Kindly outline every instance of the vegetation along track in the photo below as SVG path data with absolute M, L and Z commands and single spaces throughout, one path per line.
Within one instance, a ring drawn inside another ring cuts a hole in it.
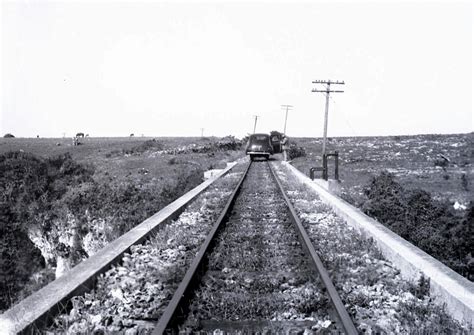
M 171 212 L 165 209 L 139 226 L 139 231 L 125 234 L 141 234 L 147 231 L 149 227 L 158 223 L 157 232 L 152 232 L 144 242 L 127 247 L 124 254 L 116 255 L 116 259 L 108 269 L 101 271 L 103 264 L 95 261 L 103 259 L 102 254 L 111 254 L 110 250 L 105 248 L 92 257 L 93 262 L 88 262 L 84 272 L 90 286 L 76 290 L 68 297 L 64 296 L 65 286 L 77 280 L 70 276 L 73 270 L 0 315 L 0 334 L 12 334 L 22 330 L 26 333 L 57 333 L 78 334 L 101 333 L 150 333 L 169 301 L 212 226 L 247 166 L 243 161 L 233 167 L 231 171 L 221 177 L 189 203 L 185 203 L 181 198 L 176 201 L 174 207 L 187 206 L 183 213 L 171 221 L 159 221 Z M 38 301 L 42 305 L 31 309 L 32 302 Z M 44 313 L 44 302 L 51 308 Z M 126 241 L 136 241 L 132 238 Z
M 391 333 L 470 333 L 470 329 L 457 324 L 441 308 L 432 305 L 425 280 L 416 286 L 401 279 L 398 271 L 387 261 L 382 259 L 374 244 L 349 227 L 284 170 L 284 166 L 274 163 L 278 178 L 266 163 L 258 162 L 248 164 L 241 162 L 193 201 L 177 219 L 161 226 L 159 231 L 141 244 L 131 246 L 120 261 L 96 278 L 92 290 L 82 295 L 74 296 L 59 315 L 45 329 L 35 323 L 28 328 L 28 333 L 66 333 L 71 334 L 106 333 L 146 334 L 150 333 L 203 332 L 208 333 L 218 329 L 232 333 L 310 333 L 328 333 L 351 332 L 350 328 L 341 325 L 328 296 L 322 282 L 326 276 L 320 276 L 312 269 L 315 253 L 305 233 L 299 233 L 295 226 L 301 226 L 294 210 L 285 206 L 286 199 L 290 198 L 310 237 L 360 332 Z M 280 183 L 284 185 L 287 194 L 278 192 Z M 0 330 L 3 323 L 7 314 L 0 315 Z M 8 320 L 22 318 L 19 313 Z
M 310 331 L 319 330 L 357 334 L 356 330 L 310 241 L 270 165 L 265 162 L 253 162 L 249 167 L 247 175 L 242 178 L 223 212 L 214 226 L 155 329 L 154 334 L 185 332 L 194 333 L 198 331 L 212 333 L 217 330 L 235 333 Z

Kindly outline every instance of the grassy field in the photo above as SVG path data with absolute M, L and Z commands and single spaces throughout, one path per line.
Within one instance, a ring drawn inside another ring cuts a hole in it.
M 159 155 L 155 152 L 195 145 L 204 145 L 217 142 L 219 138 L 179 137 L 167 137 L 155 138 L 159 146 L 152 147 L 146 152 L 137 152 L 133 154 L 123 153 L 142 146 L 144 142 L 153 140 L 153 138 L 142 137 L 88 138 L 80 139 L 81 145 L 73 146 L 70 138 L 0 138 L 0 155 L 9 151 L 22 151 L 42 157 L 51 157 L 67 153 L 71 154 L 72 158 L 79 163 L 92 164 L 95 169 L 94 178 L 98 181 L 113 182 L 128 182 L 147 183 L 157 179 L 171 178 L 174 173 L 179 173 L 178 165 L 195 165 L 204 170 L 225 167 L 226 163 L 244 155 L 242 152 L 232 151 L 223 151 L 210 153 L 188 153 L 184 155 L 176 155 L 164 153 Z
M 364 201 L 363 189 L 370 181 L 374 177 L 384 170 L 394 174 L 399 182 L 405 187 L 412 189 L 420 188 L 430 193 L 436 198 L 465 204 L 474 199 L 474 133 L 468 134 L 371 137 L 331 138 L 328 143 L 328 151 L 333 152 L 337 150 L 339 154 L 339 167 L 341 184 L 344 198 L 354 204 L 360 204 Z M 322 166 L 321 156 L 322 140 L 311 138 L 296 138 L 292 141 L 305 148 L 307 156 L 294 159 L 292 164 L 305 174 L 309 175 L 309 168 L 315 166 Z M 330 177 L 333 177 L 334 169 L 330 164 Z M 442 156 L 450 160 L 448 162 Z

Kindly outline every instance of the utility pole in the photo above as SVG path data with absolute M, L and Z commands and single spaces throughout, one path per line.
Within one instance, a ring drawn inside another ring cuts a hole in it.
M 284 130 L 283 134 L 286 135 L 286 129 L 287 121 L 288 111 L 294 106 L 290 105 L 281 105 L 282 108 L 286 108 L 285 121 L 284 126 Z
M 201 130 L 201 138 L 203 138 L 204 128 L 200 128 Z
M 255 118 L 254 125 L 253 133 L 255 134 L 257 122 L 257 120 L 259 116 L 257 115 L 252 116 Z
M 345 91 L 337 90 L 332 90 L 330 89 L 330 85 L 345 85 L 344 81 L 319 80 L 316 80 L 311 83 L 316 84 L 326 84 L 326 90 L 321 90 L 313 89 L 312 92 L 315 92 L 326 93 L 325 115 L 324 125 L 323 142 L 322 155 L 325 156 L 326 152 L 327 131 L 328 119 L 329 97 L 330 93 L 342 93 Z

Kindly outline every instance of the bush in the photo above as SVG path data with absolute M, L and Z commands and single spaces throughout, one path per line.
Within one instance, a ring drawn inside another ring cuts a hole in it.
M 9 212 L 7 208 L 0 208 L 0 215 L 3 215 L 0 219 L 0 250 L 1 254 L 0 261 L 0 311 L 5 310 L 16 301 L 16 295 L 24 288 L 32 273 L 41 270 L 45 265 L 44 260 L 39 251 L 30 240 L 26 232 L 17 225 L 9 225 L 4 215 Z M 2 207 L 6 206 L 3 203 Z
M 107 158 L 116 157 L 126 155 L 133 155 L 137 156 L 142 154 L 145 152 L 152 150 L 158 151 L 163 150 L 163 144 L 155 139 L 151 139 L 153 140 L 148 140 L 141 143 L 129 149 L 123 149 L 121 150 L 115 149 L 105 154 L 106 159 Z
M 56 258 L 45 260 L 39 251 L 29 238 L 31 231 L 39 232 L 40 236 L 55 248 L 50 252 L 55 256 L 66 257 L 72 266 L 89 256 L 83 248 L 84 237 L 90 233 L 99 233 L 101 241 L 106 243 L 113 240 L 143 221 L 166 205 L 202 182 L 203 172 L 201 168 L 191 164 L 181 172 L 177 178 L 171 180 L 161 188 L 152 185 L 138 186 L 132 183 L 122 184 L 99 184 L 92 178 L 94 171 L 92 167 L 76 163 L 69 154 L 44 159 L 22 152 L 10 152 L 0 156 L 0 255 L 0 310 L 4 310 L 21 297 L 44 284 L 51 278 L 47 276 L 43 282 L 30 285 L 29 277 L 46 266 L 50 268 L 55 265 Z M 60 242 L 60 236 L 72 233 L 73 241 L 70 246 Z M 102 224 L 102 228 L 97 228 L 98 222 Z
M 155 139 L 151 139 L 153 140 L 148 140 L 136 146 L 135 146 L 130 149 L 123 149 L 123 154 L 134 155 L 139 155 L 145 152 L 154 149 L 152 150 L 158 151 L 163 149 L 163 144 Z
M 12 138 L 16 137 L 12 134 L 8 133 L 4 135 L 4 138 Z
M 46 235 L 52 230 L 54 220 L 60 213 L 61 206 L 57 204 L 69 188 L 92 180 L 93 168 L 78 164 L 67 154 L 47 159 L 41 159 L 30 154 L 21 152 L 9 152 L 0 156 L 0 252 L 2 256 L 0 263 L 0 309 L 6 309 L 16 298 L 16 294 L 24 288 L 31 274 L 46 266 L 40 252 L 30 240 L 28 234 L 30 227 L 36 227 Z
M 290 160 L 294 159 L 298 157 L 304 157 L 306 156 L 306 152 L 304 148 L 302 147 L 298 147 L 297 144 L 293 143 L 290 143 L 290 146 L 288 152 L 289 158 Z
M 243 144 L 243 142 L 237 139 L 234 136 L 230 135 L 220 139 L 215 145 L 216 149 L 219 150 L 240 150 Z
M 96 219 L 105 219 L 111 228 L 105 241 L 112 241 L 140 223 L 163 207 L 202 182 L 203 170 L 194 168 L 180 174 L 178 178 L 163 186 L 163 188 L 140 186 L 131 183 L 123 184 L 99 184 L 95 183 L 83 184 L 82 187 L 71 190 L 66 194 L 62 202 L 65 207 L 64 215 L 71 214 L 80 222 L 79 233 L 81 238 L 91 230 L 90 222 Z
M 446 160 L 442 159 L 436 159 L 433 164 L 434 164 L 435 168 L 437 166 L 444 168 L 446 168 L 449 164 L 450 163 Z
M 434 200 L 428 192 L 419 189 L 407 190 L 400 185 L 392 174 L 385 172 L 374 178 L 364 190 L 367 200 L 362 207 L 363 211 L 368 215 L 373 217 L 396 233 L 414 244 L 426 252 L 469 279 L 474 278 L 473 264 L 470 264 L 471 256 L 470 246 L 474 244 L 473 235 L 470 230 L 473 224 L 473 213 L 472 202 L 464 218 L 454 212 L 451 205 Z
M 211 158 L 217 152 L 227 151 L 231 151 L 240 150 L 243 144 L 241 141 L 232 136 L 227 136 L 222 138 L 216 142 L 211 142 L 204 144 L 197 144 L 195 143 L 188 145 L 165 150 L 164 153 L 176 155 L 179 154 L 200 153 L 203 154 L 207 153 Z

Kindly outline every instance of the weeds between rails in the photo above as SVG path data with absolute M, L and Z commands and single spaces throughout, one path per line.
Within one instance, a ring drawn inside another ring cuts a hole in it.
M 179 329 L 186 332 L 204 331 L 211 332 L 218 329 L 232 332 L 245 331 L 287 331 L 296 329 L 309 331 L 320 330 L 334 331 L 341 330 L 340 325 L 336 324 L 329 299 L 324 292 L 323 285 L 314 271 L 312 261 L 306 257 L 285 201 L 278 188 L 266 163 L 252 162 L 247 177 L 243 180 L 240 190 L 234 191 L 236 197 L 235 202 L 221 218 L 229 217 L 223 223 L 216 222 L 213 231 L 215 239 L 210 234 L 207 238 L 208 244 L 203 246 L 194 262 L 195 266 L 185 277 L 163 317 L 155 330 L 155 335 L 164 332 L 176 333 Z M 354 325 L 348 329 L 349 333 L 356 333 Z

